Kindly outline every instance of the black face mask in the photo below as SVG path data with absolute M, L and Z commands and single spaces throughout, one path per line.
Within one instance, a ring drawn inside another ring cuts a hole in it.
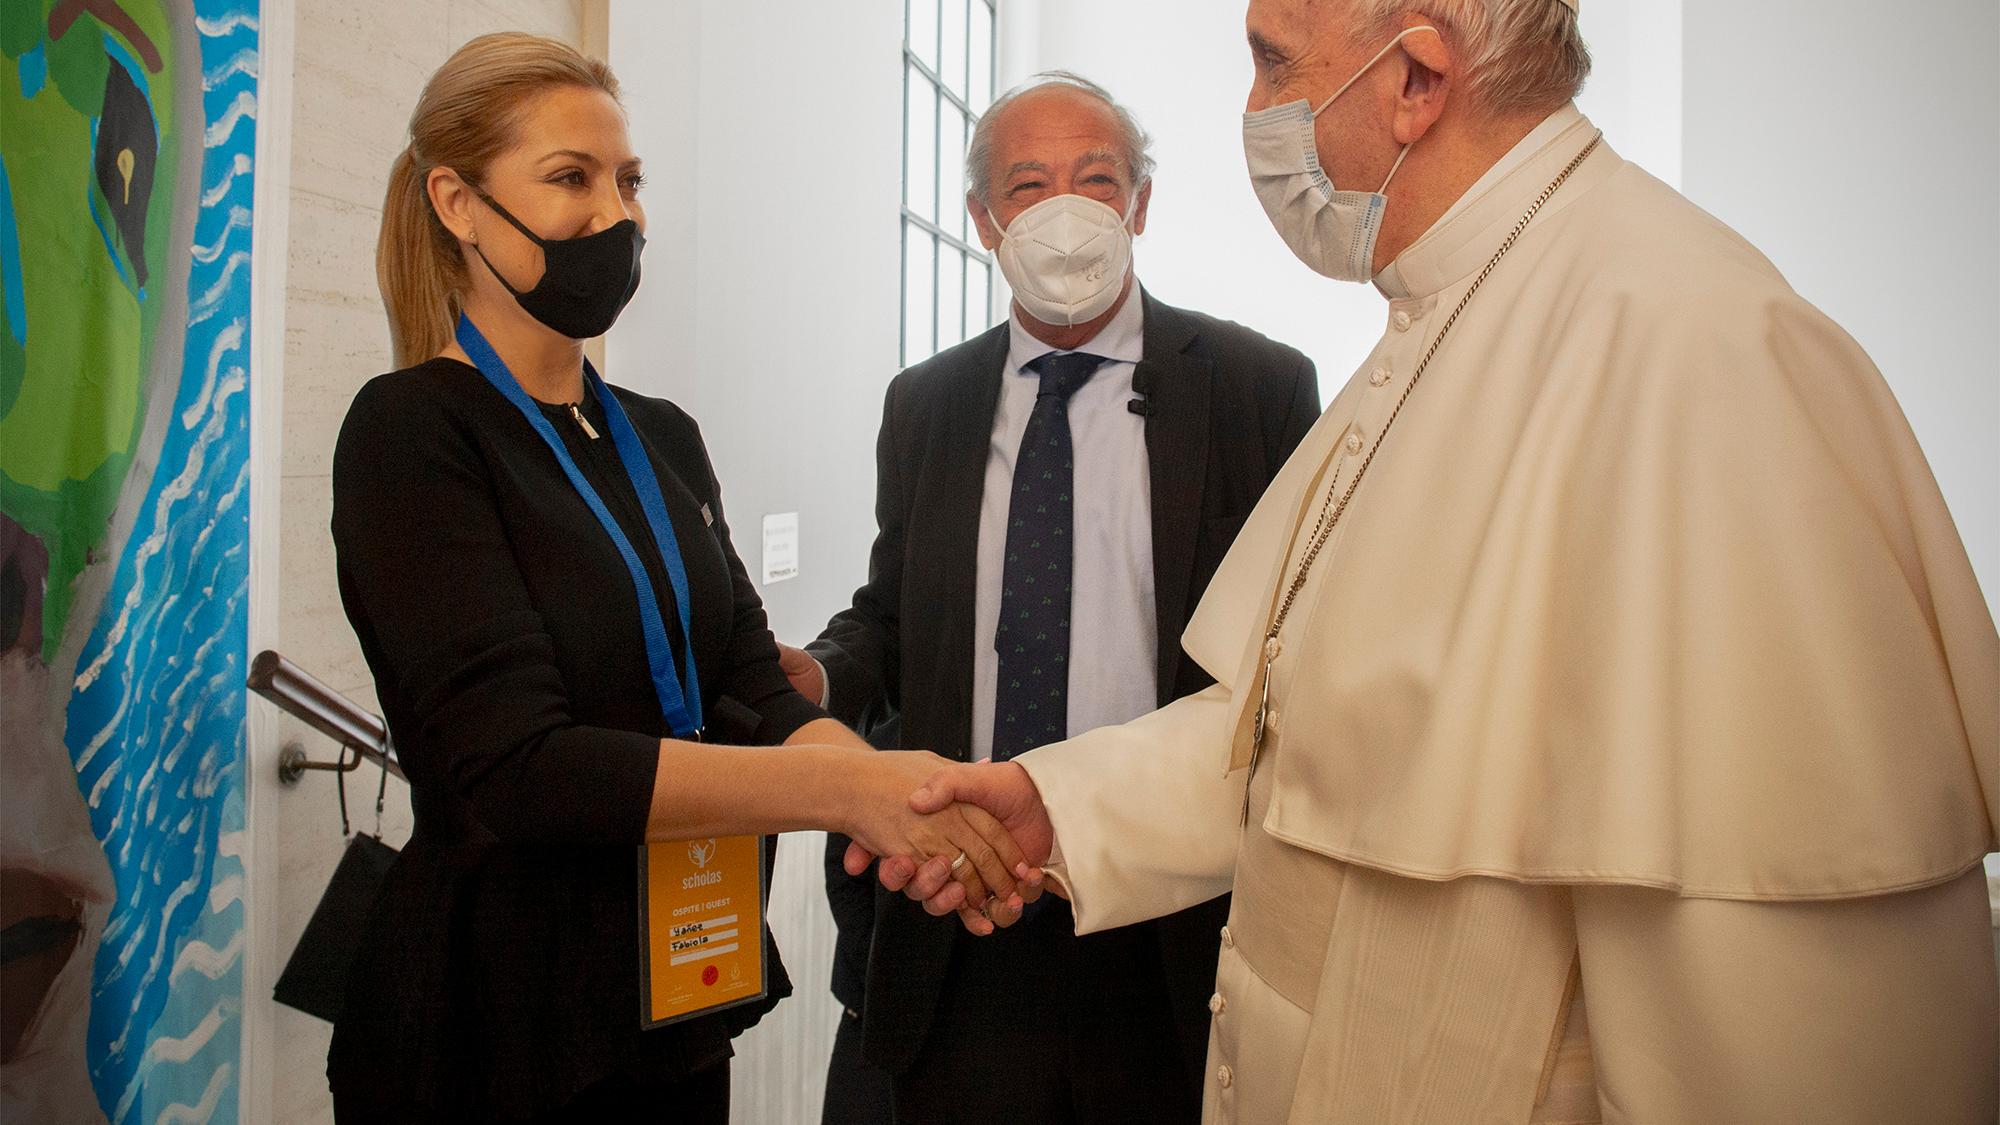
M 473 189 L 484 202 L 542 250 L 545 268 L 539 281 L 528 291 L 517 290 L 474 243 L 475 251 L 526 312 L 551 329 L 571 339 L 588 339 L 600 336 L 612 326 L 637 289 L 640 279 L 640 259 L 645 240 L 636 222 L 628 218 L 594 234 L 563 240 L 543 239 L 483 191 Z

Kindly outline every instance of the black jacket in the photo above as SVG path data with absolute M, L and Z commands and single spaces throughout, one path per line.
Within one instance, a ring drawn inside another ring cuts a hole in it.
M 869 579 L 808 650 L 826 667 L 834 716 L 864 730 L 877 745 L 924 749 L 963 761 L 971 744 L 976 549 L 990 438 L 1010 337 L 1005 323 L 904 371 L 890 384 L 878 441 L 877 537 L 872 551 Z M 1179 647 L 1186 623 L 1245 518 L 1320 412 L 1316 371 L 1305 355 L 1239 325 L 1165 305 L 1144 293 L 1144 350 L 1133 383 L 1147 403 L 1145 434 L 1150 464 L 1159 704 L 1199 691 L 1212 681 Z M 845 841 L 835 837 L 828 849 L 828 886 L 839 930 L 833 989 L 844 1004 L 865 1013 L 867 1057 L 894 1072 L 906 1067 L 925 1037 L 959 924 L 955 918 L 934 919 L 900 896 L 873 892 L 839 866 Z M 1181 1037 L 1199 1067 L 1225 898 L 1154 922 L 1171 979 Z
M 332 528 L 340 589 L 411 788 L 415 831 L 384 885 L 333 1041 L 328 1067 L 342 1119 L 497 1118 L 553 1109 L 582 1087 L 620 1070 L 656 1081 L 727 1058 L 729 1038 L 791 990 L 766 934 L 772 992 L 768 1002 L 641 1033 L 636 870 L 665 729 L 646 660 L 633 582 L 616 549 L 531 426 L 474 368 L 442 358 L 370 381 L 352 403 L 334 455 Z M 822 713 L 788 687 L 756 590 L 732 547 L 716 483 L 696 424 L 673 404 L 615 389 L 650 456 L 687 569 L 693 650 L 709 736 L 718 741 L 776 743 Z M 584 409 L 601 439 L 589 440 L 565 409 L 543 408 L 642 558 L 677 648 L 681 630 L 674 596 L 631 485 L 618 462 L 598 403 Z

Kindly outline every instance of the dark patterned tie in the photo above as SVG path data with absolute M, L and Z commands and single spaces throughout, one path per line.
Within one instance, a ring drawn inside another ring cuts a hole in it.
M 1067 692 L 1073 562 L 1073 446 L 1067 414 L 1067 402 L 1106 360 L 1093 354 L 1048 352 L 1025 366 L 1040 375 L 1040 388 L 1017 455 L 1010 501 L 999 621 L 994 639 L 998 668 L 992 756 L 996 762 L 1067 737 Z

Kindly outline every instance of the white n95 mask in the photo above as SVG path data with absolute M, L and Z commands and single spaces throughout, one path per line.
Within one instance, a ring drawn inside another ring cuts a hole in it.
M 1102 202 L 1072 193 L 1048 198 L 1022 211 L 1002 232 L 996 256 L 1001 270 L 1022 310 L 1043 323 L 1065 327 L 1085 323 L 1103 314 L 1116 302 L 1131 261 L 1132 237 L 1125 217 Z
M 1315 118 L 1357 82 L 1409 34 L 1437 29 L 1426 25 L 1406 28 L 1316 109 L 1303 99 L 1243 115 L 1244 150 L 1252 186 L 1273 226 L 1297 257 L 1316 272 L 1337 280 L 1364 282 L 1373 277 L 1373 260 L 1387 198 L 1383 194 L 1410 149 L 1405 145 L 1380 188 L 1373 192 L 1338 191 L 1320 167 L 1314 128 Z

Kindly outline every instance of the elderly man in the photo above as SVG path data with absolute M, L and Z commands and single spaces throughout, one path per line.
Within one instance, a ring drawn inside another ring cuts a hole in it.
M 1243 130 L 1252 184 L 1285 242 L 1323 275 L 1375 283 L 1388 299 L 1386 334 L 1253 512 L 1183 638 L 1217 685 L 1149 716 L 994 766 L 948 768 L 913 800 L 975 799 L 1003 817 L 1071 899 L 1080 932 L 1120 925 L 1234 889 L 1218 970 L 1205 1107 L 1209 1122 L 1984 1122 L 1996 1120 L 1996 986 L 1980 857 L 1993 847 L 2000 778 L 2000 641 L 1936 486 L 1890 393 L 1865 354 L 1738 236 L 1614 152 L 1570 103 L 1589 67 L 1570 0 L 1252 0 L 1247 24 L 1256 73 Z M 918 870 L 912 894 L 938 885 L 935 860 Z M 893 885 L 912 871 L 900 858 L 881 865 Z
M 1052 75 L 998 100 L 978 122 L 967 152 L 968 211 L 1014 292 L 1009 322 L 903 372 L 889 387 L 878 447 L 878 523 L 868 582 L 809 650 L 787 655 L 798 687 L 883 743 L 924 748 L 961 760 L 996 759 L 1140 715 L 1210 683 L 1176 641 L 1242 521 L 1320 412 L 1315 367 L 1300 353 L 1237 325 L 1169 306 L 1142 291 L 1131 265 L 1131 239 L 1146 228 L 1152 164 L 1143 130 L 1101 89 L 1072 75 Z M 1178 904 L 1179 914 L 1076 938 L 1067 904 L 1049 901 L 1004 935 L 978 944 L 899 897 L 856 894 L 832 853 L 829 891 L 840 927 L 835 985 L 847 1010 L 829 1083 L 828 1120 L 844 1120 L 865 1080 L 850 1065 L 859 1026 L 870 1059 L 893 1075 L 896 1118 L 919 1124 L 994 1120 L 1004 1108 L 977 1095 L 1015 1091 L 1006 1119 L 1041 1122 L 1193 1121 L 1198 1117 L 1213 970 L 1225 888 Z

